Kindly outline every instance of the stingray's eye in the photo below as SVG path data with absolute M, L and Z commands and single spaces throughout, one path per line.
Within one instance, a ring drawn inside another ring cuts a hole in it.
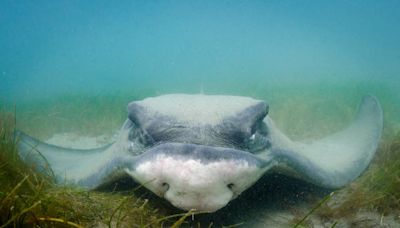
M 138 127 L 134 127 L 129 131 L 128 140 L 132 142 L 141 144 L 145 146 L 153 145 L 154 144 L 154 140 L 146 133 L 141 129 Z M 137 125 L 132 125 L 135 126 Z
M 135 148 L 135 144 L 132 142 L 130 142 L 129 145 L 128 150 L 131 152 L 133 152 Z
M 269 147 L 270 145 L 269 141 L 268 141 L 267 137 L 262 135 L 257 132 L 256 132 L 249 137 L 247 141 L 247 147 L 250 151 L 251 152 L 256 152 L 264 149 Z

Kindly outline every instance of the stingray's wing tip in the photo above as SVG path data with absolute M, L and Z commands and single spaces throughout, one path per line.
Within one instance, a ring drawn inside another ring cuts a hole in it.
M 362 100 L 356 118 L 350 126 L 343 130 L 309 144 L 293 142 L 290 146 L 275 149 L 274 154 L 284 163 L 290 168 L 295 170 L 299 176 L 319 186 L 330 188 L 339 188 L 348 184 L 361 175 L 363 171 L 367 168 L 376 152 L 381 137 L 383 126 L 383 113 L 378 99 L 372 95 L 366 95 Z

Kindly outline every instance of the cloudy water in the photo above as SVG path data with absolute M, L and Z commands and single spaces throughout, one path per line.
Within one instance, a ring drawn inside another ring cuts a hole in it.
M 1 96 L 13 101 L 27 97 L 45 97 L 74 92 L 100 93 L 106 91 L 134 90 L 140 87 L 164 93 L 179 91 L 192 92 L 204 91 L 238 93 L 238 89 L 251 90 L 254 85 L 296 84 L 301 85 L 317 82 L 360 81 L 392 84 L 398 82 L 399 72 L 400 29 L 398 25 L 400 5 L 398 1 L 336 1 L 332 2 L 310 1 L 166 1 L 122 1 L 118 3 L 107 1 L 45 1 L 33 2 L 4 0 L 0 3 Z
M 17 128 L 45 141 L 59 133 L 107 137 L 110 141 L 126 119 L 126 106 L 130 101 L 169 93 L 216 94 L 248 96 L 268 101 L 270 107 L 269 114 L 285 134 L 296 140 L 312 140 L 330 134 L 350 124 L 364 95 L 373 94 L 381 102 L 384 113 L 384 140 L 393 140 L 400 130 L 400 1 L 376 1 L 370 0 L 342 1 L 118 1 L 32 1 L 4 0 L 0 3 L 0 111 L 9 112 L 17 111 Z M 199 221 L 229 224 L 247 222 L 257 214 L 259 224 L 267 224 L 271 216 L 293 221 L 293 214 L 305 214 L 317 201 L 327 194 L 326 190 L 284 177 L 268 176 L 258 182 L 252 190 L 219 212 L 208 217 L 201 217 Z M 292 206 L 282 206 L 281 200 Z M 298 198 L 299 193 L 307 196 Z M 242 205 L 246 213 L 241 213 Z

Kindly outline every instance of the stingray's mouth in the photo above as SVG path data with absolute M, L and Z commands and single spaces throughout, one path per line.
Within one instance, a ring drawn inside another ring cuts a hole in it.
M 126 171 L 136 180 L 158 195 L 165 198 L 175 206 L 187 210 L 194 209 L 211 212 L 219 209 L 223 207 L 231 200 L 258 180 L 269 163 L 255 156 L 248 152 L 226 148 L 180 143 L 166 143 L 153 147 L 136 159 L 134 165 Z

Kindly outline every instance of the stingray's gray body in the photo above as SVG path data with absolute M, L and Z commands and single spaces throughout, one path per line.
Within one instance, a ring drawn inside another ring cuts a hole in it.
M 339 188 L 351 182 L 361 174 L 369 164 L 377 148 L 382 130 L 382 111 L 378 101 L 372 96 L 364 97 L 354 122 L 346 129 L 312 143 L 293 142 L 280 131 L 268 116 L 268 106 L 265 102 L 245 97 L 172 94 L 129 103 L 128 118 L 124 124 L 115 143 L 102 148 L 91 150 L 77 150 L 63 148 L 42 143 L 24 134 L 19 131 L 19 152 L 24 161 L 37 167 L 42 170 L 51 170 L 58 182 L 75 184 L 92 189 L 122 174 L 127 174 L 156 194 L 167 199 L 175 206 L 186 210 L 193 209 L 212 211 L 218 210 L 253 184 L 263 175 L 271 170 L 294 176 L 322 187 L 331 188 Z

